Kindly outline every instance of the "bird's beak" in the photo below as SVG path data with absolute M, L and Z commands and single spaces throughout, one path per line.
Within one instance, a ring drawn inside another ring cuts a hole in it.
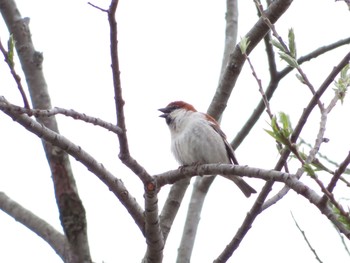
M 166 118 L 168 116 L 171 111 L 171 109 L 167 108 L 159 108 L 161 109 L 157 109 L 163 113 L 164 114 L 159 115 L 159 117 Z

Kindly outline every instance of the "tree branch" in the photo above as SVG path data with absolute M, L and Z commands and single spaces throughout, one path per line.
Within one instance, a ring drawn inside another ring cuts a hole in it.
M 55 195 L 60 215 L 60 220 L 70 245 L 72 253 L 71 258 L 71 262 L 91 262 L 91 258 L 87 235 L 87 229 L 85 209 L 79 196 L 71 168 L 68 156 L 65 152 L 52 145 L 42 141 L 52 176 L 55 191 Z M 28 86 L 32 102 L 33 108 L 46 109 L 52 108 L 46 82 L 42 70 L 43 54 L 35 50 L 31 37 L 28 18 L 22 18 L 16 5 L 13 0 L 0 0 L 0 10 L 7 26 L 14 39 L 17 52 Z M 45 117 L 36 119 L 40 122 L 51 130 L 59 134 L 57 122 L 54 117 Z
M 167 238 L 180 206 L 187 189 L 190 183 L 190 178 L 186 178 L 181 180 L 174 182 L 170 190 L 160 215 L 160 224 L 162 231 L 165 242 Z
M 329 86 L 332 82 L 336 76 L 344 67 L 349 62 L 350 56 L 350 51 L 338 65 L 339 66 L 335 67 L 314 95 L 300 118 L 298 123 L 291 136 L 290 140 L 293 145 L 299 136 L 301 131 L 305 124 L 308 117 L 311 113 L 313 109 L 317 104 L 320 98 L 324 92 Z M 259 195 L 259 198 L 255 202 L 250 211 L 247 215 L 241 227 L 234 237 L 230 243 L 223 252 L 224 255 L 231 255 L 238 246 L 243 238 L 242 234 L 246 234 L 251 227 L 251 225 L 260 212 L 257 208 L 260 207 L 262 209 L 263 202 L 267 196 L 271 189 L 274 182 L 272 181 L 267 181 Z M 290 149 L 285 148 L 282 153 L 280 158 L 274 169 L 278 171 L 282 169 L 290 153 Z M 338 221 L 333 217 L 335 216 L 331 209 L 328 208 L 326 215 L 333 222 Z M 317 197 L 317 201 L 308 199 L 317 206 L 321 206 L 318 202 L 321 200 Z M 339 227 L 345 228 L 338 222 Z M 303 195 L 302 191 L 297 193 L 299 193 Z
M 145 263 L 161 263 L 163 258 L 163 252 L 165 241 L 161 230 L 159 217 L 158 214 L 158 201 L 157 194 L 158 190 L 155 186 L 157 185 L 154 179 L 152 182 L 150 182 L 145 190 L 145 234 L 147 246 L 146 254 L 142 262 Z
M 190 259 L 196 236 L 196 232 L 199 224 L 200 216 L 206 195 L 215 177 L 209 178 L 205 178 L 197 177 L 193 186 L 193 190 L 190 201 L 185 222 L 183 233 L 178 253 L 177 262 L 188 262 Z M 221 83 L 230 58 L 230 54 L 233 53 L 237 40 L 238 22 L 238 5 L 237 0 L 226 0 L 226 17 L 225 42 L 221 70 L 220 69 L 219 83 Z
M 24 105 L 24 107 L 28 109 L 30 108 L 28 100 L 21 82 L 21 78 L 20 77 L 16 72 L 14 65 L 13 56 L 14 56 L 13 52 L 15 52 L 13 50 L 8 52 L 9 51 L 6 51 L 0 39 L 0 49 L 4 56 L 5 60 L 5 61 L 8 65 L 11 73 L 17 85 L 18 91 L 19 89 Z M 9 42 L 11 46 L 12 44 L 12 40 L 11 36 Z M 9 53 L 9 52 L 13 54 L 11 56 Z
M 116 134 L 122 133 L 121 129 L 113 124 L 105 121 L 98 118 L 87 115 L 84 113 L 80 113 L 72 109 L 67 109 L 56 107 L 52 109 L 43 110 L 37 109 L 29 109 L 25 108 L 12 104 L 8 103 L 3 105 L 4 109 L 5 107 L 7 111 L 12 111 L 18 114 L 27 114 L 28 116 L 43 117 L 49 117 L 60 114 L 65 116 L 70 117 L 76 120 L 81 120 L 88 123 L 104 128 Z
M 12 111 L 7 111 L 8 105 L 4 106 L 2 105 L 7 104 L 3 97 L 0 97 L 0 109 L 6 114 L 29 131 L 33 133 L 43 140 L 61 149 L 69 154 L 84 165 L 90 171 L 98 177 L 116 196 L 128 211 L 142 232 L 144 234 L 144 226 L 143 209 L 139 206 L 134 197 L 132 197 L 122 182 L 122 181 L 113 176 L 103 165 L 99 163 L 79 146 L 75 145 L 63 136 L 49 129 L 23 114 L 19 114 Z
M 350 232 L 338 219 L 337 215 L 333 213 L 333 212 L 329 206 L 324 206 L 320 205 L 321 196 L 319 196 L 316 192 L 300 181 L 296 175 L 286 173 L 275 170 L 267 170 L 237 165 L 234 166 L 229 164 L 207 164 L 203 165 L 197 165 L 169 171 L 165 173 L 156 175 L 154 177 L 159 187 L 161 187 L 167 184 L 171 184 L 185 178 L 190 178 L 197 175 L 201 176 L 204 175 L 222 175 L 226 178 L 230 176 L 237 176 L 261 179 L 271 183 L 276 182 L 280 182 L 285 184 L 294 191 L 302 196 L 319 209 L 321 213 L 325 215 L 332 223 L 334 223 L 341 232 L 350 240 Z M 264 199 L 259 200 L 260 197 L 263 197 L 262 194 L 268 192 L 268 189 L 263 189 L 255 203 L 262 202 Z M 254 220 L 256 218 L 255 214 L 251 214 L 252 209 L 248 215 L 249 216 L 253 216 Z M 269 185 L 265 184 L 265 188 L 269 187 Z M 239 231 L 244 232 L 243 228 Z M 253 208 L 257 206 L 254 203 Z
M 246 122 L 237 134 L 231 143 L 234 149 L 238 148 L 238 147 L 249 133 L 259 119 L 261 115 L 265 109 L 265 105 L 263 100 L 260 101 Z M 350 37 L 345 39 L 344 39 L 328 45 L 319 48 L 313 51 L 306 55 L 300 57 L 297 61 L 299 65 L 318 57 L 319 56 L 335 49 L 341 46 L 346 45 L 350 43 Z M 280 81 L 288 74 L 294 69 L 289 66 L 277 73 L 272 77 L 268 86 L 265 92 L 267 99 L 270 100 L 277 88 Z
M 215 94 L 209 107 L 208 111 L 209 115 L 213 116 L 215 119 L 219 119 L 226 106 L 234 86 L 240 73 L 245 61 L 245 58 L 240 49 L 237 45 L 234 50 L 230 55 L 230 58 L 223 75 L 221 81 L 218 86 Z M 267 26 L 262 18 L 260 18 L 250 31 L 244 36 L 251 42 L 247 50 L 247 54 L 249 54 L 263 38 L 269 30 L 269 27 Z M 272 23 L 275 23 L 289 7 L 293 0 L 276 0 L 270 5 L 266 11 L 265 10 L 266 15 Z
M 231 53 L 233 53 L 237 40 L 238 22 L 238 5 L 237 0 L 226 0 L 226 13 L 225 17 L 226 21 L 225 38 L 224 53 L 223 52 L 222 66 L 221 66 L 219 82 L 220 83 L 223 75 L 227 66 L 229 59 Z
M 30 211 L 26 209 L 18 203 L 11 199 L 4 193 L 0 191 L 0 209 L 32 231 L 48 243 L 61 258 L 65 262 L 69 262 L 70 253 L 70 249 L 69 244 L 65 236 L 58 231 L 54 228 L 48 223 L 34 214 Z

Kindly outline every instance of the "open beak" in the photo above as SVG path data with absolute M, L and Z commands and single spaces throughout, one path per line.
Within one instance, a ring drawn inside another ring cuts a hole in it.
M 157 109 L 163 113 L 164 114 L 159 115 L 159 117 L 166 118 L 168 116 L 171 111 L 171 109 L 167 108 L 159 108 L 161 109 Z

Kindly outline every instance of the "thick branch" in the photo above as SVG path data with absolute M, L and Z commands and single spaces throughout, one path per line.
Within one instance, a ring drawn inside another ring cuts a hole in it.
M 338 216 L 327 206 L 320 205 L 321 196 L 299 180 L 296 175 L 286 173 L 273 170 L 267 170 L 236 165 L 235 166 L 227 164 L 208 164 L 204 165 L 200 165 L 185 167 L 181 169 L 174 170 L 161 174 L 155 176 L 156 181 L 160 187 L 167 184 L 171 184 L 179 180 L 192 177 L 198 175 L 225 175 L 225 178 L 229 176 L 244 176 L 252 178 L 259 178 L 271 183 L 276 182 L 282 182 L 299 194 L 306 198 L 311 203 L 317 207 L 331 222 L 335 224 L 340 231 L 350 239 L 350 231 L 342 223 L 338 221 Z M 261 191 L 257 200 L 259 200 L 261 193 L 265 192 L 269 192 L 267 188 L 266 191 Z M 255 214 L 247 216 L 252 216 L 255 220 Z M 267 183 L 264 187 L 270 187 Z M 240 231 L 244 231 L 244 229 L 240 229 Z M 259 201 L 265 200 L 263 199 Z
M 165 243 L 163 235 L 161 230 L 159 217 L 158 214 L 158 199 L 157 195 L 158 189 L 154 186 L 156 186 L 155 180 L 153 180 L 147 184 L 145 191 L 145 234 L 147 246 L 146 254 L 143 260 L 143 263 L 157 263 L 157 262 L 161 263 L 163 258 L 163 251 Z
M 0 191 L 0 209 L 28 228 L 39 236 L 49 244 L 62 259 L 65 262 L 69 262 L 70 249 L 66 237 L 54 228 L 48 223 L 20 205 L 20 204 L 11 199 L 4 193 Z
M 186 262 L 190 262 L 192 253 L 199 224 L 201 212 L 204 204 L 205 198 L 211 185 L 215 178 L 214 176 L 210 177 L 197 177 L 193 186 L 193 191 L 190 200 L 182 236 L 180 244 L 178 250 L 177 263 Z
M 79 196 L 71 168 L 68 156 L 65 152 L 52 145 L 42 141 L 48 162 L 52 175 L 55 191 L 55 195 L 60 215 L 60 219 L 65 233 L 70 244 L 72 253 L 71 262 L 91 262 L 87 233 L 87 228 L 85 210 Z M 47 109 L 52 108 L 46 82 L 42 70 L 43 54 L 35 50 L 31 37 L 28 18 L 22 18 L 14 1 L 12 0 L 0 0 L 0 10 L 7 26 L 15 41 L 15 45 L 29 89 L 33 107 L 40 109 Z M 38 121 L 53 131 L 59 134 L 57 122 L 54 117 L 38 117 Z
M 64 137 L 49 129 L 23 114 L 19 114 L 6 110 L 7 107 L 2 106 L 7 103 L 0 97 L 0 109 L 28 130 L 47 142 L 61 149 L 69 154 L 82 163 L 90 171 L 96 175 L 116 196 L 128 211 L 133 218 L 140 229 L 144 234 L 144 228 L 143 209 L 139 206 L 134 197 L 131 196 L 125 187 L 122 181 L 113 176 L 103 165 L 99 163 L 90 155 L 80 147 L 74 144 Z
M 175 182 L 172 186 L 170 190 L 162 210 L 160 216 L 160 224 L 162 231 L 165 242 L 167 238 L 178 211 L 180 207 L 182 201 L 190 182 L 191 178 L 187 178 Z
M 223 73 L 221 81 L 217 89 L 210 106 L 209 105 L 208 113 L 216 119 L 220 119 L 222 113 L 226 107 L 230 95 L 240 73 L 245 61 L 245 56 L 241 52 L 240 48 L 237 45 L 230 57 L 229 61 L 224 73 Z M 269 30 L 269 28 L 261 17 L 251 30 L 247 33 L 245 37 L 249 39 L 250 43 L 247 50 L 247 55 L 251 52 L 263 38 Z M 275 23 L 289 7 L 293 0 L 275 0 L 269 7 L 266 11 L 266 17 L 273 23 Z
M 220 73 L 219 84 L 221 81 L 221 79 L 226 68 L 229 60 L 230 55 L 234 50 L 237 41 L 238 21 L 238 5 L 237 0 L 226 0 L 226 14 L 225 18 L 226 20 L 225 39 L 224 52 L 223 56 L 221 69 Z

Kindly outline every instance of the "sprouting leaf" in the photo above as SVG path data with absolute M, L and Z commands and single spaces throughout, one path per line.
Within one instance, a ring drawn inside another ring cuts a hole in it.
M 289 29 L 288 37 L 289 43 L 289 47 L 290 55 L 294 58 L 296 58 L 297 54 L 296 49 L 295 36 L 294 31 L 291 27 L 291 29 Z
M 347 72 L 349 70 L 350 66 L 350 64 L 347 64 L 341 71 L 341 78 L 344 79 L 347 77 L 348 77 Z
M 309 164 L 304 164 L 303 167 L 305 171 L 310 177 L 315 178 L 316 176 L 315 171 L 313 170 L 311 165 Z
M 333 213 L 337 215 L 338 217 L 338 221 L 344 224 L 345 227 L 349 230 L 350 230 L 350 223 L 347 217 L 345 217 L 335 205 L 331 204 L 331 207 L 333 211 Z
M 247 49 L 250 43 L 250 42 L 248 38 L 244 36 L 243 39 L 241 36 L 241 40 L 239 44 L 242 54 L 246 54 Z
M 334 82 L 336 88 L 334 89 L 338 97 L 341 101 L 343 103 L 347 90 L 347 89 L 350 85 L 350 75 L 348 72 L 350 65 L 348 64 L 341 70 L 340 77 L 335 83 Z
M 8 48 L 7 57 L 7 61 L 10 65 L 12 68 L 14 65 L 14 49 L 15 41 L 13 35 L 14 34 L 11 34 L 9 39 L 8 42 Z
M 279 119 L 277 123 L 277 119 L 275 116 L 271 119 L 271 123 L 270 125 L 272 129 L 272 130 L 265 130 L 269 135 L 273 137 L 276 141 L 288 147 L 292 146 L 291 145 L 290 140 L 290 136 L 292 132 L 292 129 L 288 115 L 284 113 L 279 113 Z M 281 128 L 280 126 L 279 124 L 281 124 Z
M 282 125 L 283 128 L 282 129 L 286 136 L 287 137 L 289 137 L 291 134 L 293 130 L 292 129 L 290 119 L 288 115 L 283 112 L 280 112 L 279 115 L 279 120 Z
M 288 63 L 290 67 L 297 68 L 299 66 L 297 60 L 286 53 L 282 52 L 279 52 L 280 58 Z
M 300 74 L 296 74 L 297 79 L 303 84 L 305 84 L 306 83 L 304 79 Z
M 285 52 L 285 48 L 283 46 L 280 42 L 275 40 L 276 39 L 271 39 L 270 42 L 271 44 L 280 50 L 280 51 Z

